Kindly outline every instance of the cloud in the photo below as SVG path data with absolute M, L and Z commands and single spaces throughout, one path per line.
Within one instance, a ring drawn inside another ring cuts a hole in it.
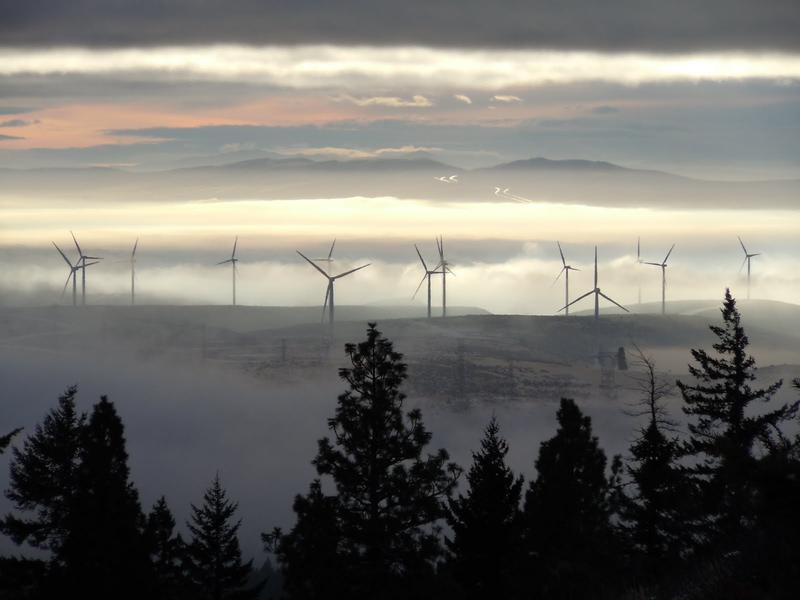
M 659 54 L 635 53 L 618 54 L 574 51 L 505 50 L 459 50 L 401 47 L 274 46 L 266 47 L 235 46 L 172 47 L 95 50 L 75 48 L 54 48 L 34 50 L 0 49 L 0 77 L 56 77 L 117 78 L 121 86 L 130 87 L 132 76 L 138 80 L 166 80 L 174 85 L 207 81 L 265 85 L 285 89 L 355 90 L 380 89 L 428 91 L 467 90 L 503 90 L 587 82 L 609 82 L 627 85 L 651 83 L 758 80 L 777 81 L 800 78 L 800 54 L 758 53 Z M 350 92 L 340 97 L 361 106 L 428 107 L 433 103 L 425 95 L 416 95 L 409 99 L 400 95 L 358 96 Z M 514 101 L 515 96 L 501 93 L 494 97 L 496 101 Z
M 0 128 L 24 127 L 37 124 L 41 121 L 37 120 L 31 120 L 15 119 L 0 122 Z
M 611 114 L 618 113 L 619 109 L 615 107 L 611 106 L 607 106 L 597 106 L 592 109 L 592 113 L 597 114 Z
M 0 115 L 13 115 L 26 113 L 31 112 L 35 109 L 30 108 L 20 107 L 4 107 L 0 106 Z
M 21 140 L 26 138 L 15 136 L 0 134 L 0 141 Z
M 296 156 L 337 157 L 337 158 L 358 159 L 400 156 L 421 153 L 434 153 L 443 152 L 442 148 L 408 145 L 400 147 L 391 147 L 369 150 L 340 147 L 320 147 L 298 148 L 280 149 L 276 152 L 287 155 Z
M 362 107 L 373 106 L 380 106 L 397 108 L 400 107 L 425 108 L 433 106 L 433 104 L 427 97 L 420 95 L 415 95 L 410 99 L 393 96 L 383 96 L 359 98 L 347 95 L 336 97 L 337 100 L 345 100 Z
M 505 103 L 513 103 L 522 102 L 522 99 L 520 97 L 513 95 L 495 95 L 490 99 L 493 101 Z
M 463 94 L 455 94 L 453 97 L 457 100 L 464 103 L 468 104 L 472 104 L 473 103 L 470 97 Z
M 224 0 L 142 0 L 124 3 L 101 0 L 74 0 L 53 10 L 52 3 L 41 0 L 4 3 L 0 35 L 5 45 L 30 47 L 62 45 L 91 47 L 226 44 L 252 44 L 421 45 L 460 48 L 478 47 L 572 49 L 661 52 L 742 49 L 800 51 L 800 4 L 794 0 L 771 0 L 767 4 L 743 0 L 675 0 L 671 2 L 597 2 L 593 0 L 566 0 L 556 3 L 546 0 L 531 0 L 502 10 L 484 0 L 464 0 L 445 2 L 375 0 L 367 4 L 358 0 L 341 0 L 337 2 L 240 0 L 234 3 Z M 86 27 L 86 15 L 92 15 L 92 27 Z M 358 19 L 343 18 L 357 13 Z

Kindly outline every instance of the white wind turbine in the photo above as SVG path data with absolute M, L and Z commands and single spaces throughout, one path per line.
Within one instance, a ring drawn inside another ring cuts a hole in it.
M 439 264 L 434 269 L 435 272 L 438 268 L 442 276 L 442 317 L 446 317 L 446 275 L 449 273 L 455 276 L 455 273 L 449 268 L 449 264 L 444 255 L 443 237 L 441 236 L 435 239 L 439 255 Z
M 427 266 L 416 244 L 414 246 L 425 272 L 422 279 L 419 284 L 412 297 L 412 301 L 414 299 L 420 288 L 427 278 L 427 318 L 431 318 L 431 276 L 441 272 L 436 270 L 437 269 L 429 270 Z
M 231 262 L 232 268 L 232 305 L 236 307 L 236 274 L 237 270 L 236 263 L 240 260 L 235 257 L 238 241 L 238 236 L 237 236 L 234 243 L 231 256 L 230 258 L 219 262 L 218 265 L 226 264 Z
M 370 265 L 370 263 L 365 264 L 337 275 L 333 276 L 321 269 L 313 260 L 308 258 L 298 250 L 295 251 L 328 280 L 325 298 L 323 306 L 323 317 L 327 306 L 329 315 L 328 318 L 331 329 L 333 328 L 335 307 L 334 306 L 334 284 L 336 280 L 351 274 Z
M 762 253 L 749 253 L 740 237 L 737 236 L 744 253 L 745 257 L 739 270 L 740 273 L 746 262 L 747 265 L 747 299 L 750 300 L 751 278 L 751 258 L 759 255 Z
M 326 263 L 326 270 L 329 274 L 332 268 L 332 264 L 334 260 L 332 256 L 336 242 L 336 238 L 334 238 L 329 251 L 327 257 L 323 258 L 317 258 L 311 259 L 315 262 L 322 262 Z
M 669 250 L 665 257 L 661 263 L 649 262 L 643 262 L 643 264 L 655 266 L 660 267 L 662 272 L 662 315 L 665 314 L 666 310 L 665 306 L 666 302 L 666 275 L 667 261 L 669 257 L 675 246 L 674 243 Z
M 102 260 L 102 257 L 96 257 L 84 255 L 82 250 L 73 232 L 70 231 L 72 237 L 79 254 L 79 258 L 76 264 L 82 271 L 82 287 L 81 304 L 86 305 L 86 268 L 97 263 L 97 261 Z M 86 260 L 92 260 L 92 263 L 87 263 Z
M 67 278 L 61 295 L 63 297 L 71 278 L 72 282 L 72 298 L 73 306 L 77 306 L 77 273 L 81 268 L 81 266 L 77 264 L 74 265 L 67 257 L 63 251 L 53 242 L 52 243 L 67 264 L 69 265 L 70 271 Z
M 595 246 L 594 271 L 594 288 L 566 305 L 560 310 L 564 310 L 585 298 L 591 295 L 594 295 L 594 318 L 599 320 L 599 299 L 601 296 L 626 312 L 629 312 L 628 309 L 618 303 L 602 292 L 598 285 L 598 269 L 597 246 Z
M 581 270 L 567 264 L 565 260 L 564 254 L 560 245 L 560 242 L 557 241 L 559 251 L 563 266 L 553 283 L 553 286 L 557 282 L 561 275 L 565 274 L 565 315 L 569 316 L 569 271 L 577 271 Z

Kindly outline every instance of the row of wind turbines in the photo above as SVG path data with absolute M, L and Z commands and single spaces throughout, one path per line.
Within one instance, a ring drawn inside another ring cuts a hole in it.
M 442 305 L 442 317 L 447 316 L 447 274 L 455 276 L 445 255 L 443 237 L 439 236 L 435 240 L 439 261 L 430 269 L 418 246 L 414 247 L 423 269 L 423 276 L 412 296 L 412 300 L 417 296 L 423 284 L 427 283 L 427 317 L 432 318 L 432 277 L 441 276 Z M 369 266 L 371 262 L 337 274 L 332 273 L 334 248 L 336 244 L 335 238 L 326 257 L 310 258 L 297 249 L 296 253 L 328 280 L 322 310 L 322 318 L 332 325 L 335 317 L 335 282 Z M 598 249 L 594 248 L 594 287 L 577 298 L 570 300 L 569 285 L 570 271 L 581 271 L 576 267 L 567 263 L 562 247 L 557 240 L 557 246 L 562 263 L 562 267 L 554 281 L 553 286 L 564 274 L 565 290 L 564 306 L 558 311 L 569 315 L 570 307 L 590 296 L 594 296 L 594 317 L 599 319 L 599 302 L 601 297 L 625 311 L 629 310 L 604 293 L 599 286 L 598 273 Z M 66 263 L 70 270 L 62 292 L 62 298 L 71 281 L 73 305 L 77 305 L 77 274 L 81 273 L 81 304 L 86 305 L 86 269 L 99 263 L 104 258 L 85 254 L 74 233 L 70 233 L 79 256 L 73 263 L 57 244 L 53 245 Z M 661 268 L 662 280 L 661 313 L 666 314 L 666 269 L 675 244 L 671 246 L 661 262 L 644 261 L 641 256 L 641 239 L 637 238 L 637 264 Z M 237 252 L 238 235 L 234 241 L 230 257 L 217 263 L 221 265 L 230 264 L 232 280 L 232 305 L 236 305 Z M 747 298 L 750 299 L 751 259 L 761 254 L 749 252 L 742 239 L 737 237 L 745 256 L 738 272 L 747 266 Z M 130 301 L 133 306 L 136 301 L 135 291 L 136 277 L 135 272 L 136 256 L 139 240 L 137 237 L 129 258 L 131 273 Z M 641 280 L 639 280 L 638 299 L 641 305 Z M 325 264 L 324 270 L 319 263 Z

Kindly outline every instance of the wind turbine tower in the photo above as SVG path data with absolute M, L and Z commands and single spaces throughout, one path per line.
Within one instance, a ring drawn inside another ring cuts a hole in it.
M 334 305 L 334 284 L 336 280 L 342 278 L 366 267 L 371 265 L 369 263 L 336 275 L 331 275 L 318 266 L 313 260 L 308 258 L 298 250 L 296 252 L 321 274 L 326 278 L 328 282 L 326 291 L 325 300 L 323 306 L 323 317 L 327 307 L 328 311 L 328 317 L 331 330 L 333 329 L 334 317 L 335 310 Z
M 234 243 L 231 256 L 230 258 L 219 262 L 218 265 L 226 264 L 231 262 L 232 268 L 232 305 L 236 307 L 236 274 L 237 270 L 236 263 L 240 260 L 236 258 L 236 252 L 238 241 L 238 236 L 237 236 Z
M 759 255 L 762 253 L 749 253 L 740 237 L 737 236 L 744 253 L 745 257 L 740 268 L 740 273 L 746 262 L 747 268 L 747 299 L 750 300 L 751 280 L 751 258 Z
M 86 269 L 87 267 L 97 263 L 97 261 L 102 260 L 102 257 L 96 257 L 84 255 L 80 246 L 73 232 L 70 231 L 74 242 L 79 254 L 79 258 L 76 264 L 82 271 L 82 291 L 81 304 L 85 306 L 86 302 Z M 96 262 L 87 263 L 86 260 L 92 260 Z
M 594 295 L 594 318 L 599 320 L 599 299 L 601 296 L 626 312 L 629 312 L 629 310 L 602 292 L 598 285 L 598 263 L 597 246 L 595 246 L 594 269 L 594 288 L 566 305 L 560 310 L 564 310 L 591 295 Z
M 581 270 L 567 264 L 565 260 L 564 254 L 559 242 L 557 241 L 559 251 L 563 266 L 558 275 L 553 283 L 556 283 L 563 273 L 565 276 L 565 315 L 569 316 L 569 274 L 570 270 L 577 271 Z
M 441 273 L 435 269 L 433 270 L 428 269 L 427 265 L 424 260 L 416 244 L 414 246 L 425 272 L 422 278 L 412 297 L 412 301 L 427 278 L 427 318 L 431 318 L 431 276 L 435 274 Z
M 642 301 L 641 273 L 641 267 L 642 263 L 641 254 L 641 243 L 640 245 L 641 238 L 637 236 L 637 266 L 640 268 L 637 268 L 637 274 L 638 296 L 638 304 L 641 305 Z
M 665 306 L 666 284 L 666 275 L 667 261 L 669 257 L 675 246 L 674 243 L 661 263 L 649 262 L 644 262 L 644 264 L 660 267 L 662 272 L 662 315 L 664 315 L 666 311 Z
M 440 261 L 434 270 L 441 269 L 439 272 L 442 274 L 442 317 L 446 317 L 446 277 L 447 273 L 454 275 L 453 271 L 449 268 L 449 264 L 445 258 L 444 254 L 443 237 L 441 236 L 435 239 L 437 246 Z

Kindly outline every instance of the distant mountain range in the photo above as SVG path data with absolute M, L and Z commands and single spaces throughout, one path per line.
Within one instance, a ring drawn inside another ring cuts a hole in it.
M 342 160 L 316 160 L 305 157 L 263 157 L 218 164 L 189 165 L 160 171 L 138 172 L 109 167 L 36 169 L 0 169 L 0 194 L 5 193 L 105 200 L 161 201 L 170 199 L 243 198 L 283 199 L 358 196 L 389 196 L 457 201 L 554 202 L 609 206 L 636 206 L 686 208 L 777 208 L 794 209 L 800 207 L 800 179 L 735 182 L 700 180 L 659 171 L 633 169 L 607 162 L 574 159 L 554 160 L 539 157 L 468 170 L 446 164 L 429 157 L 416 155 L 408 158 L 377 158 Z

